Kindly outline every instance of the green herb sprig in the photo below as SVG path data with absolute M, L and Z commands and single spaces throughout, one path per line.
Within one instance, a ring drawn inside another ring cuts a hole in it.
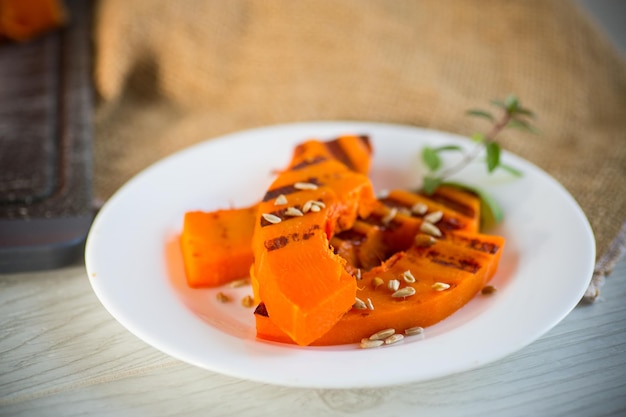
M 527 120 L 535 118 L 534 113 L 521 105 L 521 101 L 514 95 L 510 95 L 504 100 L 492 100 L 491 104 L 500 109 L 501 114 L 497 119 L 492 112 L 480 109 L 471 109 L 465 113 L 470 116 L 478 117 L 488 120 L 492 128 L 486 133 L 475 133 L 470 136 L 476 145 L 469 151 L 460 146 L 454 145 L 447 145 L 436 147 L 425 146 L 422 150 L 421 158 L 429 172 L 424 177 L 421 191 L 430 196 L 440 186 L 446 184 L 468 189 L 476 193 L 481 199 L 483 218 L 483 223 L 499 223 L 503 217 L 503 212 L 494 199 L 478 188 L 461 183 L 448 181 L 451 176 L 459 172 L 476 159 L 484 152 L 487 171 L 490 174 L 499 168 L 503 169 L 516 176 L 521 176 L 521 172 L 513 167 L 505 164 L 501 161 L 501 147 L 497 140 L 498 135 L 505 129 L 516 129 L 531 133 L 538 133 L 537 129 Z M 441 155 L 446 152 L 460 152 L 462 156 L 461 160 L 453 166 L 444 167 Z

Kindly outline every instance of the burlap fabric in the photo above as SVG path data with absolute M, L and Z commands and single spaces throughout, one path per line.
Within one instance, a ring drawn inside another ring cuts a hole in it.
M 325 0 L 311 1 L 274 0 L 182 1 L 154 0 L 103 0 L 96 9 L 95 44 L 95 80 L 100 99 L 96 116 L 95 191 L 104 200 L 129 178 L 153 162 L 177 150 L 221 134 L 257 126 L 305 120 L 363 120 L 408 124 L 467 135 L 485 129 L 485 121 L 465 117 L 465 109 L 488 105 L 490 98 L 501 98 L 514 91 L 539 116 L 536 123 L 542 133 L 538 137 L 511 130 L 503 134 L 503 147 L 537 164 L 561 182 L 572 193 L 589 218 L 597 240 L 598 255 L 606 254 L 626 217 L 626 65 L 612 45 L 574 4 L 564 0 L 509 1 L 505 0 Z

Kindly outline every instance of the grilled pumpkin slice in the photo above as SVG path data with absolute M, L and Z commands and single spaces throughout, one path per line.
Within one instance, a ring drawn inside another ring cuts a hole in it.
M 375 309 L 354 307 L 343 316 L 332 329 L 315 341 L 311 345 L 331 345 L 355 343 L 383 329 L 394 328 L 399 332 L 415 326 L 430 326 L 446 318 L 462 307 L 476 295 L 492 277 L 497 268 L 505 240 L 500 237 L 474 233 L 461 232 L 442 239 L 416 239 L 422 243 L 414 245 L 406 251 L 396 253 L 381 265 L 363 274 L 362 280 L 358 281 L 356 296 L 367 304 L 370 300 Z M 289 343 L 289 339 L 269 318 L 272 314 L 261 305 L 255 311 L 257 335 L 262 339 Z M 394 297 L 394 291 L 389 289 L 388 284 L 392 280 L 398 280 L 400 289 L 413 288 L 413 295 Z M 404 277 L 408 270 L 416 282 L 407 282 Z M 375 286 L 375 278 L 382 279 L 383 285 Z

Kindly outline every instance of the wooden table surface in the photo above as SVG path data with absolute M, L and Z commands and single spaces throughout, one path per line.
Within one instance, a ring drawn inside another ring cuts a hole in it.
M 301 389 L 275 386 L 241 380 L 200 369 L 169 357 L 140 340 L 115 321 L 100 303 L 91 288 L 83 265 L 45 272 L 0 275 L 0 416 L 260 416 L 404 416 L 589 416 L 626 415 L 626 260 L 621 260 L 604 286 L 601 300 L 592 305 L 579 305 L 558 325 L 538 340 L 509 357 L 475 370 L 431 381 L 385 388 L 350 390 Z

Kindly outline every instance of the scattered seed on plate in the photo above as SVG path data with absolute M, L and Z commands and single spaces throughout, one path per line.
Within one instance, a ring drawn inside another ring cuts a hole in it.
M 430 222 L 430 223 L 434 224 L 438 222 L 442 219 L 443 215 L 443 211 L 436 211 L 428 214 L 424 216 L 424 221 Z
M 286 197 L 284 194 L 280 194 L 276 199 L 274 203 L 274 205 L 284 205 L 288 202 Z
M 495 293 L 496 291 L 497 293 L 497 289 L 495 286 L 491 285 L 487 285 L 481 290 L 481 294 L 486 295 L 490 295 Z
M 369 310 L 374 310 L 374 306 L 372 300 L 369 298 L 367 298 L 367 303 L 366 303 Z
M 404 334 L 407 336 L 420 335 L 424 333 L 424 329 L 423 328 L 419 326 L 414 326 L 416 327 L 413 327 L 405 329 Z
M 398 290 L 393 293 L 392 296 L 394 298 L 402 298 L 411 296 L 415 294 L 416 292 L 415 288 L 409 286 Z
M 403 278 L 405 282 L 410 283 L 414 283 L 416 282 L 416 278 L 413 275 L 410 270 L 408 270 L 403 273 Z
M 241 301 L 242 306 L 247 308 L 252 307 L 254 306 L 255 302 L 254 303 L 254 299 L 251 295 L 247 295 L 243 297 Z
M 422 233 L 418 233 L 414 239 L 416 247 L 420 247 L 425 248 L 433 246 L 437 241 L 433 236 L 426 234 Z
M 401 334 L 396 333 L 388 337 L 384 340 L 384 343 L 387 345 L 393 344 L 399 342 L 404 339 L 404 336 Z
M 392 280 L 389 280 L 387 285 L 389 290 L 396 291 L 399 289 L 400 281 L 395 279 L 390 279 Z
M 396 333 L 395 329 L 393 328 L 386 328 L 388 329 L 381 330 L 373 334 L 369 337 L 369 340 L 383 340 L 392 335 Z
M 232 288 L 237 288 L 251 284 L 250 283 L 250 279 L 248 278 L 242 278 L 244 279 L 240 279 L 232 281 L 229 283 L 229 287 Z
M 450 284 L 445 283 L 441 282 L 435 282 L 432 286 L 433 289 L 437 291 L 442 291 L 446 290 L 450 288 Z
M 305 182 L 297 182 L 293 185 L 295 189 L 302 190 L 316 190 L 318 187 L 318 185 L 313 183 Z
M 428 208 L 427 205 L 421 202 L 416 202 L 411 208 L 411 212 L 418 215 L 423 215 L 427 212 Z
M 423 221 L 420 226 L 420 231 L 436 237 L 438 237 L 442 236 L 442 234 L 439 228 L 433 224 L 429 222 L 425 221 Z
M 277 224 L 281 222 L 282 220 L 281 218 L 277 216 L 270 213 L 263 213 L 262 216 L 266 221 L 272 224 Z
M 372 281 L 372 286 L 376 289 L 384 283 L 383 279 L 379 277 L 375 277 Z
M 367 309 L 367 305 L 362 300 L 357 297 L 355 297 L 355 301 L 353 305 L 353 309 L 354 308 L 362 310 Z
M 230 301 L 230 297 L 222 292 L 221 291 L 216 294 L 216 299 L 220 302 L 225 303 Z
M 384 342 L 383 340 L 372 340 L 366 338 L 362 339 L 360 343 L 360 347 L 365 349 L 370 348 L 376 348 L 381 346 L 385 343 Z
M 293 217 L 296 217 L 303 216 L 303 212 L 295 207 L 288 207 L 285 211 L 285 215 Z

